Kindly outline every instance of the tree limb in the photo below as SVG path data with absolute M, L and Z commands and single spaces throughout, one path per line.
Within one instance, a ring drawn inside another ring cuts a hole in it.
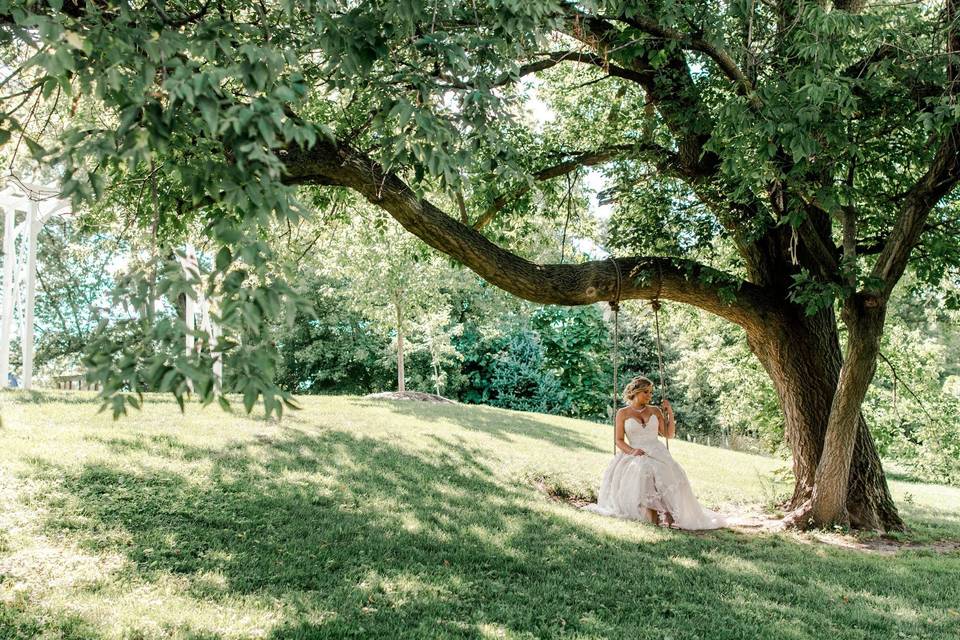
M 636 29 L 657 37 L 678 42 L 681 48 L 701 52 L 714 61 L 725 75 L 735 84 L 740 94 L 747 97 L 752 108 L 757 109 L 762 108 L 762 103 L 756 94 L 752 83 L 742 71 L 729 53 L 723 49 L 705 40 L 661 25 L 655 21 L 640 17 L 632 17 L 621 16 L 612 19 L 619 20 Z
M 946 131 L 928 169 L 906 194 L 900 215 L 886 240 L 870 276 L 883 282 L 876 294 L 885 299 L 890 294 L 906 267 L 911 251 L 918 242 L 929 214 L 940 200 L 960 182 L 960 123 L 956 123 Z M 960 52 L 960 27 L 957 23 L 960 0 L 945 0 L 948 29 L 946 42 L 947 74 L 946 94 L 954 101 L 960 91 L 960 72 L 954 60 Z
M 612 64 L 607 60 L 592 53 L 573 51 L 557 51 L 548 53 L 541 59 L 521 66 L 515 74 L 505 74 L 493 82 L 492 87 L 504 86 L 524 76 L 551 68 L 565 62 L 571 62 L 592 65 L 602 69 L 611 76 L 629 80 L 636 83 L 641 83 L 645 78 L 643 74 Z M 453 88 L 464 89 L 474 89 L 474 85 L 454 78 L 444 77 L 445 81 Z
M 599 165 L 614 159 L 619 158 L 632 151 L 639 151 L 648 146 L 652 149 L 655 145 L 634 145 L 622 144 L 591 151 L 580 152 L 570 156 L 565 160 L 555 165 L 544 168 L 532 175 L 534 181 L 544 181 L 570 173 L 580 167 Z M 508 194 L 503 194 L 495 198 L 493 202 L 473 224 L 473 228 L 479 230 L 491 222 L 496 216 L 510 201 L 515 200 L 528 192 L 533 187 L 528 184 Z M 663 159 L 665 165 L 677 161 L 673 153 L 656 146 L 656 153 Z
M 740 325 L 754 327 L 763 322 L 766 315 L 778 313 L 774 297 L 762 288 L 692 261 L 659 257 L 618 258 L 616 267 L 611 260 L 559 265 L 541 265 L 530 262 L 491 242 L 477 231 L 451 217 L 426 200 L 422 199 L 394 173 L 387 172 L 372 159 L 344 145 L 336 145 L 328 141 L 320 141 L 307 151 L 299 147 L 288 148 L 281 155 L 288 169 L 287 184 L 331 184 L 350 188 L 387 212 L 409 231 L 434 248 L 460 261 L 492 284 L 524 299 L 545 304 L 581 305 L 613 300 L 618 289 L 617 266 L 625 278 L 620 284 L 620 299 L 659 297 L 694 305 Z

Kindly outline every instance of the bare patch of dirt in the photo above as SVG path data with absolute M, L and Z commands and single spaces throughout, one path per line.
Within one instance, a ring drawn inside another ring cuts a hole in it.
M 385 400 L 409 400 L 440 404 L 459 404 L 455 401 L 435 394 L 413 391 L 406 391 L 402 393 L 398 392 L 384 392 L 365 395 L 364 399 Z
M 816 531 L 802 532 L 790 530 L 785 525 L 783 519 L 738 505 L 728 505 L 719 511 L 728 519 L 727 529 L 746 534 L 779 533 L 790 536 L 792 540 L 802 544 L 820 545 L 883 555 L 894 555 L 902 551 L 926 551 L 939 554 L 949 554 L 960 553 L 960 541 L 943 540 L 927 544 L 893 540 L 881 537 L 866 539 L 862 539 L 850 534 L 839 532 Z M 532 478 L 533 486 L 553 501 L 563 503 L 580 510 L 597 498 L 569 492 L 543 478 Z M 694 535 L 699 535 L 703 532 L 690 531 Z
M 951 541 L 943 540 L 925 544 L 893 540 L 881 537 L 861 540 L 854 536 L 820 531 L 807 532 L 808 538 L 821 544 L 881 555 L 893 555 L 901 551 L 925 551 L 940 554 L 950 554 L 960 552 L 960 541 Z
M 561 484 L 555 483 L 544 477 L 535 477 L 531 479 L 535 488 L 549 497 L 552 501 L 564 503 L 578 509 L 596 501 L 596 497 L 582 495 L 569 489 Z

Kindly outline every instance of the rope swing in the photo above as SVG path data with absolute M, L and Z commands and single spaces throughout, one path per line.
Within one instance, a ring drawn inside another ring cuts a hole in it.
M 612 353 L 613 375 L 612 404 L 612 416 L 615 421 L 618 408 L 618 381 L 619 321 L 619 302 L 621 293 L 622 279 L 622 274 L 619 265 L 614 257 L 609 257 L 615 266 L 617 278 L 617 283 L 614 298 L 609 303 L 614 315 L 614 339 Z M 614 456 L 617 451 L 616 440 L 616 430 L 614 430 Z
M 618 379 L 619 357 L 619 322 L 620 300 L 622 289 L 622 273 L 618 263 L 612 255 L 609 259 L 613 264 L 616 271 L 616 287 L 613 299 L 608 302 L 613 313 L 614 325 L 614 333 L 612 355 L 613 378 L 612 399 L 612 414 L 614 421 L 618 408 L 618 400 L 619 386 Z M 658 367 L 661 390 L 661 404 L 667 397 L 667 388 L 663 365 L 662 348 L 659 319 L 659 312 L 662 306 L 659 299 L 662 292 L 662 266 L 657 262 L 658 274 L 657 291 L 650 304 L 654 314 L 655 338 L 658 360 Z M 617 452 L 616 441 L 616 430 L 614 430 L 614 456 Z M 669 438 L 665 438 L 666 447 L 669 451 Z
M 662 291 L 663 277 L 662 270 L 662 266 L 658 260 L 657 265 L 658 274 L 657 291 L 654 297 L 650 302 L 654 315 L 658 361 L 658 366 L 661 389 L 661 404 L 667 397 L 667 385 L 664 371 L 660 330 L 659 319 L 659 313 L 661 306 L 660 298 Z M 667 447 L 669 444 L 669 439 L 667 439 Z

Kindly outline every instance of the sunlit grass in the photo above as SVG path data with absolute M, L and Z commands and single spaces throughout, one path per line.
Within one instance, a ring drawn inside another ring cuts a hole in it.
M 185 416 L 167 398 L 153 397 L 145 410 L 119 422 L 97 414 L 93 395 L 3 393 L 0 438 L 0 638 L 298 638 L 353 637 L 575 638 L 950 637 L 960 633 L 960 555 L 920 550 L 889 556 L 824 545 L 808 534 L 721 532 L 690 534 L 594 516 L 546 498 L 530 480 L 541 477 L 580 496 L 594 490 L 612 451 L 611 428 L 575 420 L 478 407 L 376 402 L 353 398 L 303 398 L 304 410 L 270 421 L 190 406 Z M 711 507 L 760 509 L 788 490 L 777 478 L 783 461 L 678 441 L 670 444 L 704 502 Z M 897 481 L 890 484 L 912 529 L 905 540 L 960 539 L 960 489 Z

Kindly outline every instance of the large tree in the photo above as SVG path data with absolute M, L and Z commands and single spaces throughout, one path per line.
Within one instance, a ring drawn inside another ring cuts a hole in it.
M 295 188 L 349 188 L 383 209 L 415 235 L 514 295 L 543 303 L 577 305 L 619 298 L 663 298 L 700 307 L 740 326 L 777 390 L 794 459 L 796 484 L 788 520 L 799 525 L 849 522 L 858 527 L 901 528 L 861 406 L 874 373 L 889 296 L 912 260 L 920 259 L 931 283 L 956 263 L 956 201 L 950 199 L 960 175 L 957 89 L 960 41 L 956 0 L 926 3 L 780 0 L 685 3 L 672 1 L 374 0 L 363 2 L 252 2 L 248 0 L 151 0 L 140 5 L 82 0 L 1 2 L 0 34 L 22 79 L 5 98 L 1 137 L 61 166 L 65 192 L 80 199 L 100 193 L 106 174 L 135 176 L 151 186 L 152 205 L 139 216 L 154 233 L 172 218 L 201 220 L 209 237 L 223 246 L 214 267 L 234 298 L 254 272 L 262 289 L 242 300 L 266 300 L 263 250 L 256 238 L 271 216 L 298 217 Z M 588 166 L 606 167 L 627 215 L 618 219 L 619 236 L 656 253 L 579 264 L 536 264 L 510 250 L 510 239 L 528 207 L 550 202 L 559 178 Z M 50 151 L 31 142 L 41 119 L 36 104 L 65 94 L 102 105 L 99 119 L 67 129 Z M 557 97 L 558 126 L 546 126 L 522 114 L 532 74 L 540 74 L 540 89 Z M 647 242 L 673 233 L 673 242 Z

